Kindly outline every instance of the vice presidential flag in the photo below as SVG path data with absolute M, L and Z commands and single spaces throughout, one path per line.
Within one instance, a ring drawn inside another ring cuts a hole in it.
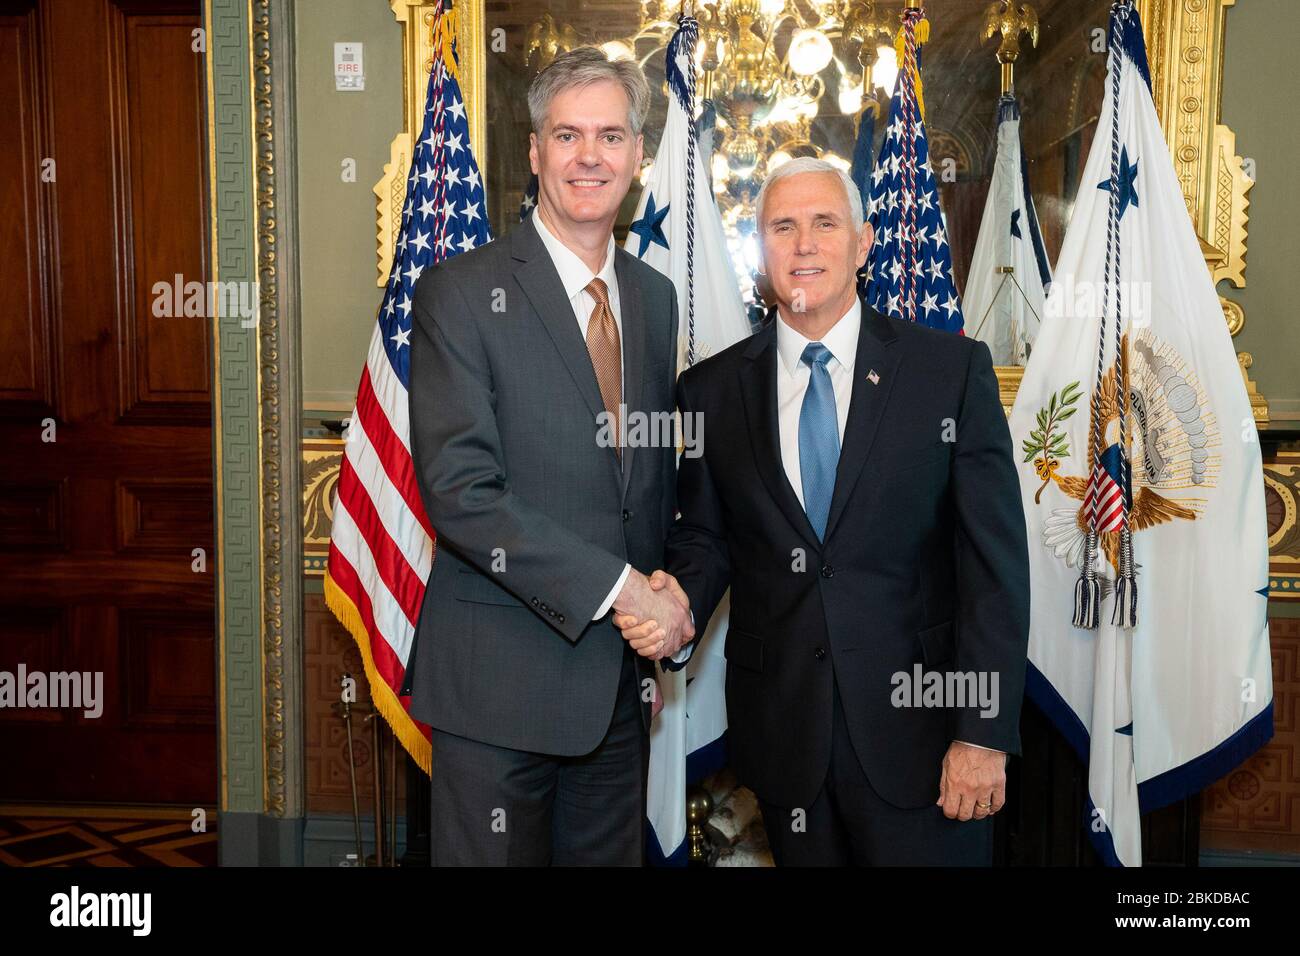
M 1028 187 L 1020 135 L 1020 107 L 1013 94 L 1004 94 L 998 103 L 997 148 L 992 177 L 964 296 L 965 315 L 969 318 L 967 334 L 988 344 L 995 365 L 1023 365 L 1041 324 L 1045 301 L 1045 290 L 1050 287 L 1051 275 L 1031 194 Z
M 666 70 L 670 96 L 662 140 L 626 242 L 627 249 L 674 281 L 679 305 L 679 370 L 718 352 L 750 334 L 750 330 L 720 218 L 707 180 L 691 116 L 694 102 L 693 50 L 698 28 L 694 18 L 682 16 L 667 49 Z M 652 725 L 647 812 L 652 832 L 651 859 L 685 862 L 685 787 L 721 766 L 721 741 L 726 729 L 724 641 L 730 600 L 725 597 L 684 669 L 658 675 L 664 706 Z
M 1106 91 L 1096 134 L 1059 260 L 1045 318 L 1010 416 L 1010 430 L 1021 451 L 1020 476 L 1030 543 L 1032 599 L 1027 690 L 1089 765 L 1086 826 L 1099 854 L 1112 866 L 1141 863 L 1139 814 L 1195 793 L 1242 762 L 1272 736 L 1272 689 L 1266 614 L 1268 554 L 1261 453 L 1242 376 L 1223 314 L 1182 196 L 1152 100 L 1144 41 L 1137 11 L 1128 2 L 1112 7 Z
M 430 767 L 429 728 L 409 717 L 409 696 L 401 692 L 407 661 L 432 560 L 435 534 L 423 509 L 410 454 L 408 392 L 412 293 L 424 268 L 491 240 L 479 169 L 471 152 L 465 108 L 458 81 L 454 12 L 439 5 L 435 11 L 434 54 L 420 139 L 414 146 L 400 230 L 390 273 L 347 432 L 335 506 L 325 585 L 326 603 L 357 641 L 375 706 L 391 726 L 398 739 L 427 774 Z
M 925 130 L 920 63 L 920 47 L 928 38 L 929 24 L 918 7 L 907 7 L 896 43 L 900 67 L 890 108 L 889 121 L 871 179 L 871 203 L 866 215 L 876 233 L 867 263 L 867 301 L 880 313 L 959 333 L 963 327 L 962 306 L 952 276 L 951 257 Z

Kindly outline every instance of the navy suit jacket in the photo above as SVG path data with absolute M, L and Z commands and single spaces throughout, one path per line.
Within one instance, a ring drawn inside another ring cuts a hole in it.
M 825 779 L 831 750 L 832 682 L 838 687 L 853 746 L 872 786 L 890 803 L 905 808 L 929 805 L 937 799 L 942 758 L 952 741 L 961 740 L 1016 754 L 1027 655 L 1029 578 L 1026 532 L 1012 445 L 988 348 L 982 342 L 882 316 L 864 303 L 852 396 L 824 542 L 818 540 L 783 470 L 778 432 L 776 318 L 755 335 L 683 372 L 677 383 L 677 406 L 682 413 L 703 415 L 703 455 L 679 463 L 677 501 L 680 514 L 669 534 L 665 564 L 689 595 L 700 635 L 728 586 L 732 605 L 726 638 L 728 735 L 732 767 L 760 798 L 784 807 L 809 807 Z M 913 677 L 916 663 L 925 671 L 969 673 L 997 691 L 995 715 L 968 696 L 966 706 L 898 707 L 899 673 Z

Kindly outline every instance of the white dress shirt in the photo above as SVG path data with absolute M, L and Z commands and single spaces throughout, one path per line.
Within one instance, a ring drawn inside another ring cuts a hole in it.
M 800 503 L 804 505 L 799 454 L 799 421 L 803 402 L 811 376 L 811 367 L 800 360 L 804 350 L 811 341 L 790 326 L 777 314 L 777 339 L 778 359 L 777 382 L 778 422 L 783 468 Z M 835 399 L 840 445 L 842 451 L 849 408 L 853 390 L 853 369 L 861 327 L 861 303 L 856 297 L 851 307 L 821 339 L 821 344 L 834 356 L 826 363 Z M 981 749 L 991 749 L 980 745 L 970 744 Z
M 777 373 L 778 419 L 782 465 L 800 503 L 804 505 L 799 454 L 799 423 L 803 402 L 811 376 L 811 367 L 801 361 L 802 352 L 812 341 L 794 329 L 778 313 L 777 324 L 777 346 L 779 359 Z M 821 343 L 832 355 L 826 366 L 832 384 L 836 408 L 839 439 L 842 449 L 853 387 L 853 369 L 861 323 L 861 303 L 856 297 L 849 309 L 821 339 Z
M 591 316 L 596 307 L 596 300 L 586 289 L 593 279 L 600 278 L 608 288 L 609 304 L 618 328 L 621 354 L 623 337 L 618 285 L 615 269 L 615 246 L 612 234 L 609 238 L 603 264 L 599 272 L 593 273 L 583 260 L 548 230 L 538 212 L 535 208 L 532 214 L 533 223 L 557 271 L 576 318 L 581 333 L 585 341 Z M 613 588 L 591 619 L 596 621 L 607 613 L 624 585 L 631 570 L 631 565 L 627 564 Z M 620 385 L 624 378 L 625 374 L 620 377 Z

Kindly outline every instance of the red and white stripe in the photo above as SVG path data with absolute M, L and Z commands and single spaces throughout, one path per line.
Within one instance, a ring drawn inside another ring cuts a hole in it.
M 329 575 L 356 607 L 367 630 L 371 655 L 380 676 L 396 695 L 401 685 L 433 557 L 434 535 L 420 498 L 410 451 L 407 389 L 402 385 L 388 360 L 378 325 L 372 339 L 353 414 L 347 431 L 342 468 L 339 477 L 328 563 Z
M 1087 486 L 1084 505 L 1090 526 L 1100 533 L 1120 530 L 1123 524 L 1123 491 L 1104 467 L 1097 465 L 1093 469 Z

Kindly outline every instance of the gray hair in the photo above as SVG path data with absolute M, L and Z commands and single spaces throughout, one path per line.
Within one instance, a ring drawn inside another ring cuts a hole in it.
M 814 157 L 805 156 L 791 159 L 779 166 L 768 174 L 761 187 L 756 200 L 756 219 L 760 241 L 763 233 L 763 211 L 766 195 L 771 186 L 783 179 L 796 175 L 808 173 L 833 173 L 838 177 L 845 191 L 854 230 L 860 229 L 865 219 L 861 197 L 858 187 L 843 169 L 825 160 Z
M 650 90 L 644 74 L 635 61 L 627 59 L 610 60 L 602 49 L 591 46 L 583 46 L 564 53 L 533 79 L 528 91 L 528 104 L 533 132 L 540 135 L 552 100 L 556 94 L 565 89 L 584 86 L 601 81 L 613 81 L 621 85 L 629 101 L 628 123 L 633 135 L 640 134 L 650 106 Z

